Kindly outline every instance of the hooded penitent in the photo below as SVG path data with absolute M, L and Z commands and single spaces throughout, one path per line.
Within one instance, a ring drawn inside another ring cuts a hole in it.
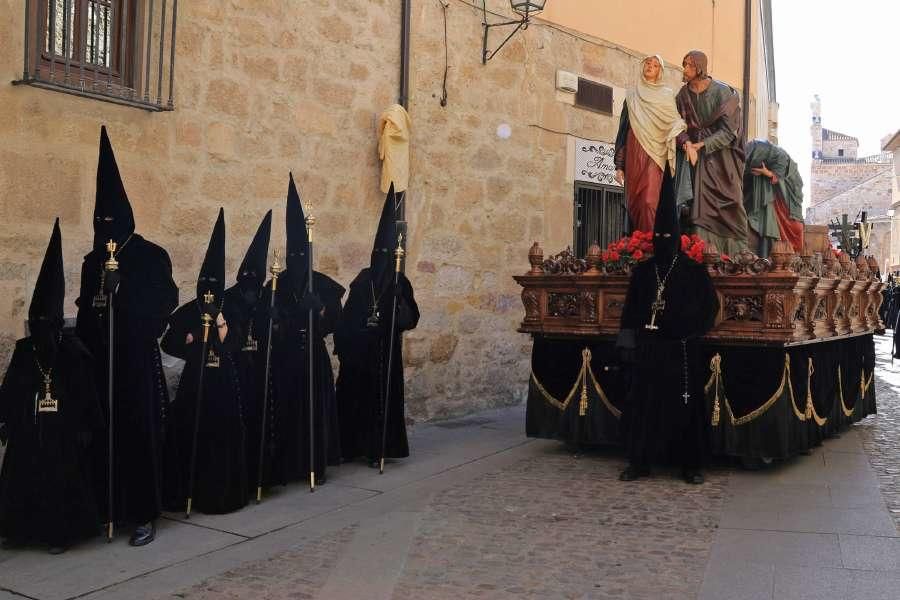
M 304 214 L 300 197 L 291 174 L 290 173 L 286 207 L 286 265 L 288 273 L 288 285 L 293 287 L 294 292 L 302 294 L 307 285 L 308 272 L 309 240 Z
M 385 290 L 392 280 L 394 267 L 394 251 L 398 244 L 397 231 L 397 206 L 395 192 L 392 184 L 387 194 L 376 233 L 370 260 L 370 268 L 372 281 L 377 289 Z
M 46 364 L 55 354 L 59 337 L 63 324 L 63 308 L 65 292 L 65 286 L 59 221 L 57 217 L 45 254 L 35 286 L 28 314 L 30 334 L 39 358 Z
M 92 370 L 93 358 L 77 337 L 62 331 L 64 284 L 60 228 L 56 220 L 37 280 L 28 313 L 30 337 L 17 341 L 8 367 L 0 385 L 0 421 L 10 437 L 0 436 L 7 447 L 0 475 L 0 538 L 20 544 L 41 543 L 64 548 L 78 541 L 97 535 L 100 519 L 92 486 L 90 456 L 84 444 L 92 438 L 105 440 L 105 424 L 99 404 Z
M 660 198 L 655 217 L 653 246 L 657 264 L 660 269 L 667 269 L 675 257 L 680 247 L 680 230 L 675 202 L 673 179 L 667 171 L 663 177 L 660 194 Z
M 239 268 L 236 278 L 242 293 L 246 296 L 248 303 L 255 302 L 260 289 L 265 281 L 268 250 L 270 240 L 272 211 L 270 209 L 262 220 Z
M 224 295 L 225 263 L 225 235 L 224 212 L 221 207 L 210 238 L 206 254 L 199 273 L 196 291 L 198 303 L 203 306 L 205 302 L 204 296 L 208 293 L 212 293 L 214 305 L 221 306 Z
M 114 153 L 104 125 L 101 132 L 96 184 L 96 192 L 94 214 L 94 249 L 103 249 L 108 241 L 112 240 L 121 246 L 135 230 L 133 213 L 119 172 Z

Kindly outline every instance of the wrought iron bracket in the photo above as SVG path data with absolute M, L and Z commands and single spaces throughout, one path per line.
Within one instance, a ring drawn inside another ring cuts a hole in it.
M 483 30 L 482 64 L 486 64 L 486 62 L 495 56 L 502 48 L 518 31 L 527 29 L 530 22 L 529 18 L 524 16 L 519 20 L 513 20 L 496 23 L 487 23 L 486 1 L 483 4 L 483 23 L 482 21 Z M 488 40 L 489 30 L 494 27 L 502 27 L 516 25 L 515 29 L 502 41 L 498 47 L 491 51 L 488 50 Z

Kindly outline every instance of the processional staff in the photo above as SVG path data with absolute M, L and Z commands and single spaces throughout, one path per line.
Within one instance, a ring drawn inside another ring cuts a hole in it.
M 308 327 L 306 348 L 308 360 L 308 391 L 309 421 L 309 444 L 310 492 L 315 492 L 315 447 L 314 416 L 314 396 L 315 384 L 314 373 L 315 369 L 314 342 L 314 327 L 317 309 L 312 301 L 314 290 L 313 280 L 314 268 L 313 243 L 313 228 L 315 224 L 315 219 L 311 213 L 311 204 L 307 201 L 306 220 L 308 243 L 308 275 L 307 279 L 308 293 L 307 299 L 310 304 L 308 315 Z
M 395 260 L 394 287 L 393 292 L 389 346 L 385 389 L 383 411 L 382 410 L 383 419 L 381 453 L 379 464 L 379 474 L 383 474 L 386 450 L 386 445 L 388 422 L 388 414 L 391 386 L 392 370 L 396 332 L 399 288 L 399 279 L 402 262 L 405 252 L 402 245 L 403 234 L 399 233 L 397 246 L 394 252 Z
M 262 488 L 267 422 L 269 386 L 269 377 L 271 362 L 273 319 L 278 278 L 284 269 L 279 261 L 279 251 L 275 249 L 273 262 L 269 269 L 272 276 L 272 281 L 267 332 L 266 356 L 263 382 L 262 411 L 258 469 L 257 494 L 256 501 L 258 505 L 262 498 Z
M 200 356 L 198 383 L 194 419 L 194 423 L 188 485 L 186 513 L 185 517 L 190 518 L 195 475 L 200 416 L 203 394 L 203 381 L 207 358 L 207 354 L 210 325 L 214 319 L 210 314 L 211 309 L 216 297 L 208 290 L 203 296 L 204 306 L 201 318 L 203 330 L 202 349 Z
M 108 506 L 107 543 L 111 542 L 114 536 L 114 443 L 114 331 L 114 296 L 116 291 L 115 286 L 111 285 L 107 287 L 107 299 L 106 303 L 108 319 L 108 375 L 107 379 L 108 407 Z M 102 285 L 106 285 L 107 280 L 113 280 L 112 273 L 117 273 L 119 264 L 115 256 L 117 245 L 111 238 L 106 244 L 106 248 L 109 253 L 109 258 L 105 261 Z

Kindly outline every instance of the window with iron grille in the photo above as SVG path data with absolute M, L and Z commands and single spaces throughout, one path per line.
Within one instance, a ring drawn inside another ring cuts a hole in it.
M 576 181 L 574 199 L 574 239 L 573 246 L 576 256 L 583 258 L 591 244 L 597 242 L 603 250 L 611 242 L 619 239 L 627 233 L 627 215 L 623 190 L 615 187 L 595 185 Z
M 174 106 L 174 85 L 175 41 L 178 0 L 26 0 L 25 41 L 23 75 L 15 84 L 23 84 L 137 107 L 153 111 L 173 110 Z
M 585 79 L 579 78 L 578 85 L 578 89 L 575 95 L 575 105 L 579 107 L 584 108 L 605 114 L 611 115 L 613 111 L 613 88 L 609 86 Z

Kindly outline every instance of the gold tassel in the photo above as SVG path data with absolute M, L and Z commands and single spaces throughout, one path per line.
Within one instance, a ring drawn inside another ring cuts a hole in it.
M 714 398 L 711 425 L 715 427 L 719 425 L 720 419 L 720 404 L 719 393 L 721 369 L 721 357 L 718 353 L 711 359 L 710 368 L 713 373 Z
M 588 405 L 587 382 L 587 375 L 590 368 L 591 352 L 589 348 L 585 347 L 582 352 L 583 363 L 581 371 L 581 392 L 579 408 L 579 416 L 583 417 L 587 415 Z

